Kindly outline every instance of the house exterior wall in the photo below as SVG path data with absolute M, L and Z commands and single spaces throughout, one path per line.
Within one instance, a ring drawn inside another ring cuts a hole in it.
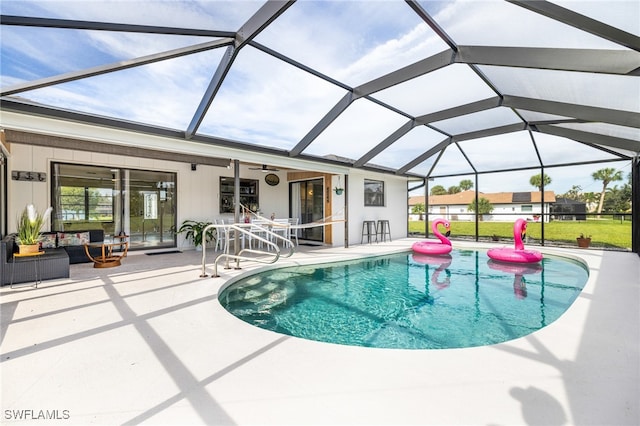
M 204 165 L 198 165 L 193 172 L 189 163 L 92 152 L 7 142 L 10 149 L 8 157 L 8 173 L 17 170 L 46 173 L 46 182 L 20 181 L 8 180 L 8 232 L 15 232 L 17 227 L 17 215 L 28 204 L 33 203 L 41 212 L 52 204 L 51 193 L 51 164 L 55 162 L 169 172 L 176 173 L 177 185 L 177 227 L 186 219 L 201 220 L 232 219 L 232 215 L 219 215 L 220 186 L 218 181 L 221 176 L 234 177 L 233 161 L 230 168 Z M 344 220 L 348 211 L 348 245 L 360 245 L 363 220 L 389 219 L 392 239 L 402 238 L 407 236 L 407 223 L 406 206 L 408 197 L 406 179 L 386 174 L 366 173 L 350 170 L 347 188 L 345 174 L 335 174 L 325 186 L 330 188 L 326 196 L 332 197 L 330 211 L 325 211 L 325 216 Z M 268 186 L 264 180 L 265 174 L 241 164 L 240 177 L 259 180 L 260 211 L 266 216 L 275 213 L 277 217 L 289 217 L 289 195 L 287 172 L 283 169 L 275 173 L 281 178 L 278 186 Z M 385 206 L 364 206 L 364 179 L 383 180 L 385 187 Z M 345 242 L 345 222 L 339 222 L 332 225 L 332 246 L 342 246 Z M 180 233 L 176 240 L 178 248 L 191 248 Z M 332 190 L 338 185 L 338 175 L 345 192 L 339 195 Z M 48 222 L 43 229 L 50 230 L 52 225 Z M 256 161 L 250 158 L 242 161 Z M 345 203 L 348 199 L 348 208 Z
M 340 222 L 346 220 L 346 196 L 344 191 L 339 196 L 333 189 L 339 186 L 344 189 L 345 185 L 344 184 L 345 180 L 344 176 L 336 175 L 332 176 L 330 185 L 332 202 L 331 205 L 332 210 L 330 214 L 332 220 L 337 221 L 331 226 L 332 230 L 332 246 L 343 246 L 345 238 L 345 222 Z
M 353 170 L 349 176 L 348 194 L 349 206 L 348 212 L 349 220 L 349 245 L 360 244 L 362 235 L 362 224 L 364 220 L 389 220 L 392 239 L 407 237 L 407 219 L 406 208 L 408 196 L 407 184 L 405 179 L 389 175 L 368 173 L 366 174 Z M 379 180 L 384 182 L 385 202 L 383 207 L 364 206 L 364 183 L 365 179 Z
M 56 162 L 170 172 L 177 174 L 177 225 L 188 219 L 198 220 L 233 219 L 233 215 L 221 215 L 219 211 L 220 189 L 219 180 L 221 176 L 234 177 L 233 167 L 229 168 L 202 165 L 198 165 L 194 172 L 189 164 L 185 163 L 71 150 L 19 144 L 13 143 L 11 147 L 11 153 L 8 162 L 9 176 L 13 170 L 18 170 L 47 173 L 47 182 L 19 181 L 9 180 L 8 185 L 8 230 L 13 233 L 17 228 L 17 215 L 28 204 L 33 203 L 41 212 L 52 204 L 51 193 L 51 163 Z M 240 173 L 243 178 L 255 179 L 259 180 L 260 209 L 266 215 L 275 212 L 277 217 L 288 217 L 288 192 L 285 172 L 271 172 L 278 174 L 281 179 L 280 184 L 274 187 L 267 185 L 264 181 L 264 173 L 252 170 L 243 165 Z M 181 234 L 177 236 L 177 245 L 180 248 L 190 247 Z M 49 231 L 51 224 L 47 223 L 44 228 Z
M 499 192 L 491 193 L 479 193 L 479 197 L 487 200 L 493 208 L 492 213 L 483 215 L 481 220 L 511 222 L 519 218 L 524 218 L 531 221 L 541 220 L 541 214 L 545 213 L 545 220 L 549 222 L 551 206 L 556 202 L 555 194 L 551 191 L 539 192 L 535 191 L 527 193 Z M 428 213 L 432 217 L 443 217 L 455 221 L 475 221 L 475 213 L 468 209 L 470 205 L 474 204 L 476 195 L 475 191 L 465 191 L 453 194 L 433 195 L 429 197 Z M 412 196 L 409 200 L 409 213 L 412 220 L 419 220 L 419 215 L 411 214 L 411 209 L 416 205 L 424 203 L 424 196 Z M 517 198 L 523 201 L 512 201 Z M 541 203 L 544 198 L 545 203 Z
M 538 221 L 537 217 L 541 214 L 543 209 L 539 203 L 524 203 L 520 204 L 495 204 L 492 213 L 483 215 L 483 220 L 492 221 L 497 221 L 512 222 L 519 218 L 523 218 L 533 221 Z M 466 205 L 430 205 L 428 211 L 432 217 L 442 217 L 448 220 L 459 221 L 475 221 L 475 213 L 468 210 Z M 544 212 L 549 214 L 549 203 L 544 203 Z M 531 209 L 523 209 L 523 206 L 530 206 Z M 410 215 L 417 218 L 418 215 Z M 549 220 L 547 215 L 545 221 Z

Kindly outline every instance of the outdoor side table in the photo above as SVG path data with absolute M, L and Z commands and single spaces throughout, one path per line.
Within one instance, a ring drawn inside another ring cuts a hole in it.
M 112 237 L 114 245 L 117 244 L 119 249 L 119 251 L 124 251 L 122 257 L 126 257 L 127 252 L 129 247 L 129 244 L 127 240 L 129 237 L 129 235 L 124 234 L 122 235 L 115 235 Z
M 10 288 L 16 288 L 20 287 L 29 286 L 37 288 L 39 283 L 42 281 L 39 275 L 40 263 L 40 258 L 45 252 L 41 250 L 37 252 L 20 254 L 21 253 L 14 253 L 12 259 L 12 264 L 10 284 Z M 15 264 L 19 259 L 21 263 L 22 262 L 31 262 L 34 264 L 35 276 L 35 282 L 33 285 L 25 284 L 21 284 L 14 287 L 13 281 L 14 279 Z
M 121 265 L 121 259 L 126 257 L 130 243 L 124 239 L 129 236 L 121 236 L 117 242 L 109 243 L 104 242 L 96 243 L 88 243 L 84 244 L 85 252 L 87 256 L 94 264 L 94 268 L 107 268 L 119 266 Z M 97 256 L 92 256 L 89 250 L 90 247 L 97 247 L 101 248 L 101 254 Z M 114 248 L 122 249 L 123 246 L 124 250 L 120 252 L 114 252 Z

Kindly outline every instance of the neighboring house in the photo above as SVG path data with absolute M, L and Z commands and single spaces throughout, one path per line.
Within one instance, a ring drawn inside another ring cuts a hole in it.
M 482 220 L 501 221 L 513 221 L 519 218 L 535 221 L 540 220 L 541 213 L 549 214 L 551 205 L 556 201 L 555 193 L 551 191 L 544 191 L 544 207 L 541 203 L 542 194 L 539 190 L 532 192 L 515 192 L 479 193 L 479 198 L 486 198 L 493 207 L 493 212 L 482 216 Z M 475 213 L 467 208 L 475 200 L 476 192 L 471 190 L 454 194 L 436 195 L 429 196 L 429 203 L 427 211 L 432 217 L 442 217 L 449 220 L 474 221 Z M 414 205 L 424 202 L 424 196 L 414 196 L 409 198 L 409 213 L 412 220 L 419 220 L 419 215 L 411 213 Z M 545 220 L 548 221 L 548 215 Z

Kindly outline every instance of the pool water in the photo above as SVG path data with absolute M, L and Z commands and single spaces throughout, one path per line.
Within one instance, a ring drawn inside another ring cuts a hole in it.
M 232 284 L 221 292 L 218 300 L 233 315 L 253 325 L 280 333 L 323 342 L 364 347 L 414 349 L 460 348 L 495 344 L 527 335 L 546 326 L 561 316 L 578 296 L 588 278 L 588 271 L 581 263 L 565 258 L 546 256 L 541 263 L 533 266 L 501 263 L 488 259 L 486 251 L 453 250 L 449 256 L 429 256 L 407 253 L 327 264 L 281 268 L 253 275 Z

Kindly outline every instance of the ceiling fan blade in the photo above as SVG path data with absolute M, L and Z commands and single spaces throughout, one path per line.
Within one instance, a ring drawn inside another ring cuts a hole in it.
M 260 170 L 264 172 L 273 171 L 279 171 L 279 169 L 275 168 L 270 168 L 265 164 L 264 164 L 260 167 L 251 167 L 248 169 L 253 170 Z

